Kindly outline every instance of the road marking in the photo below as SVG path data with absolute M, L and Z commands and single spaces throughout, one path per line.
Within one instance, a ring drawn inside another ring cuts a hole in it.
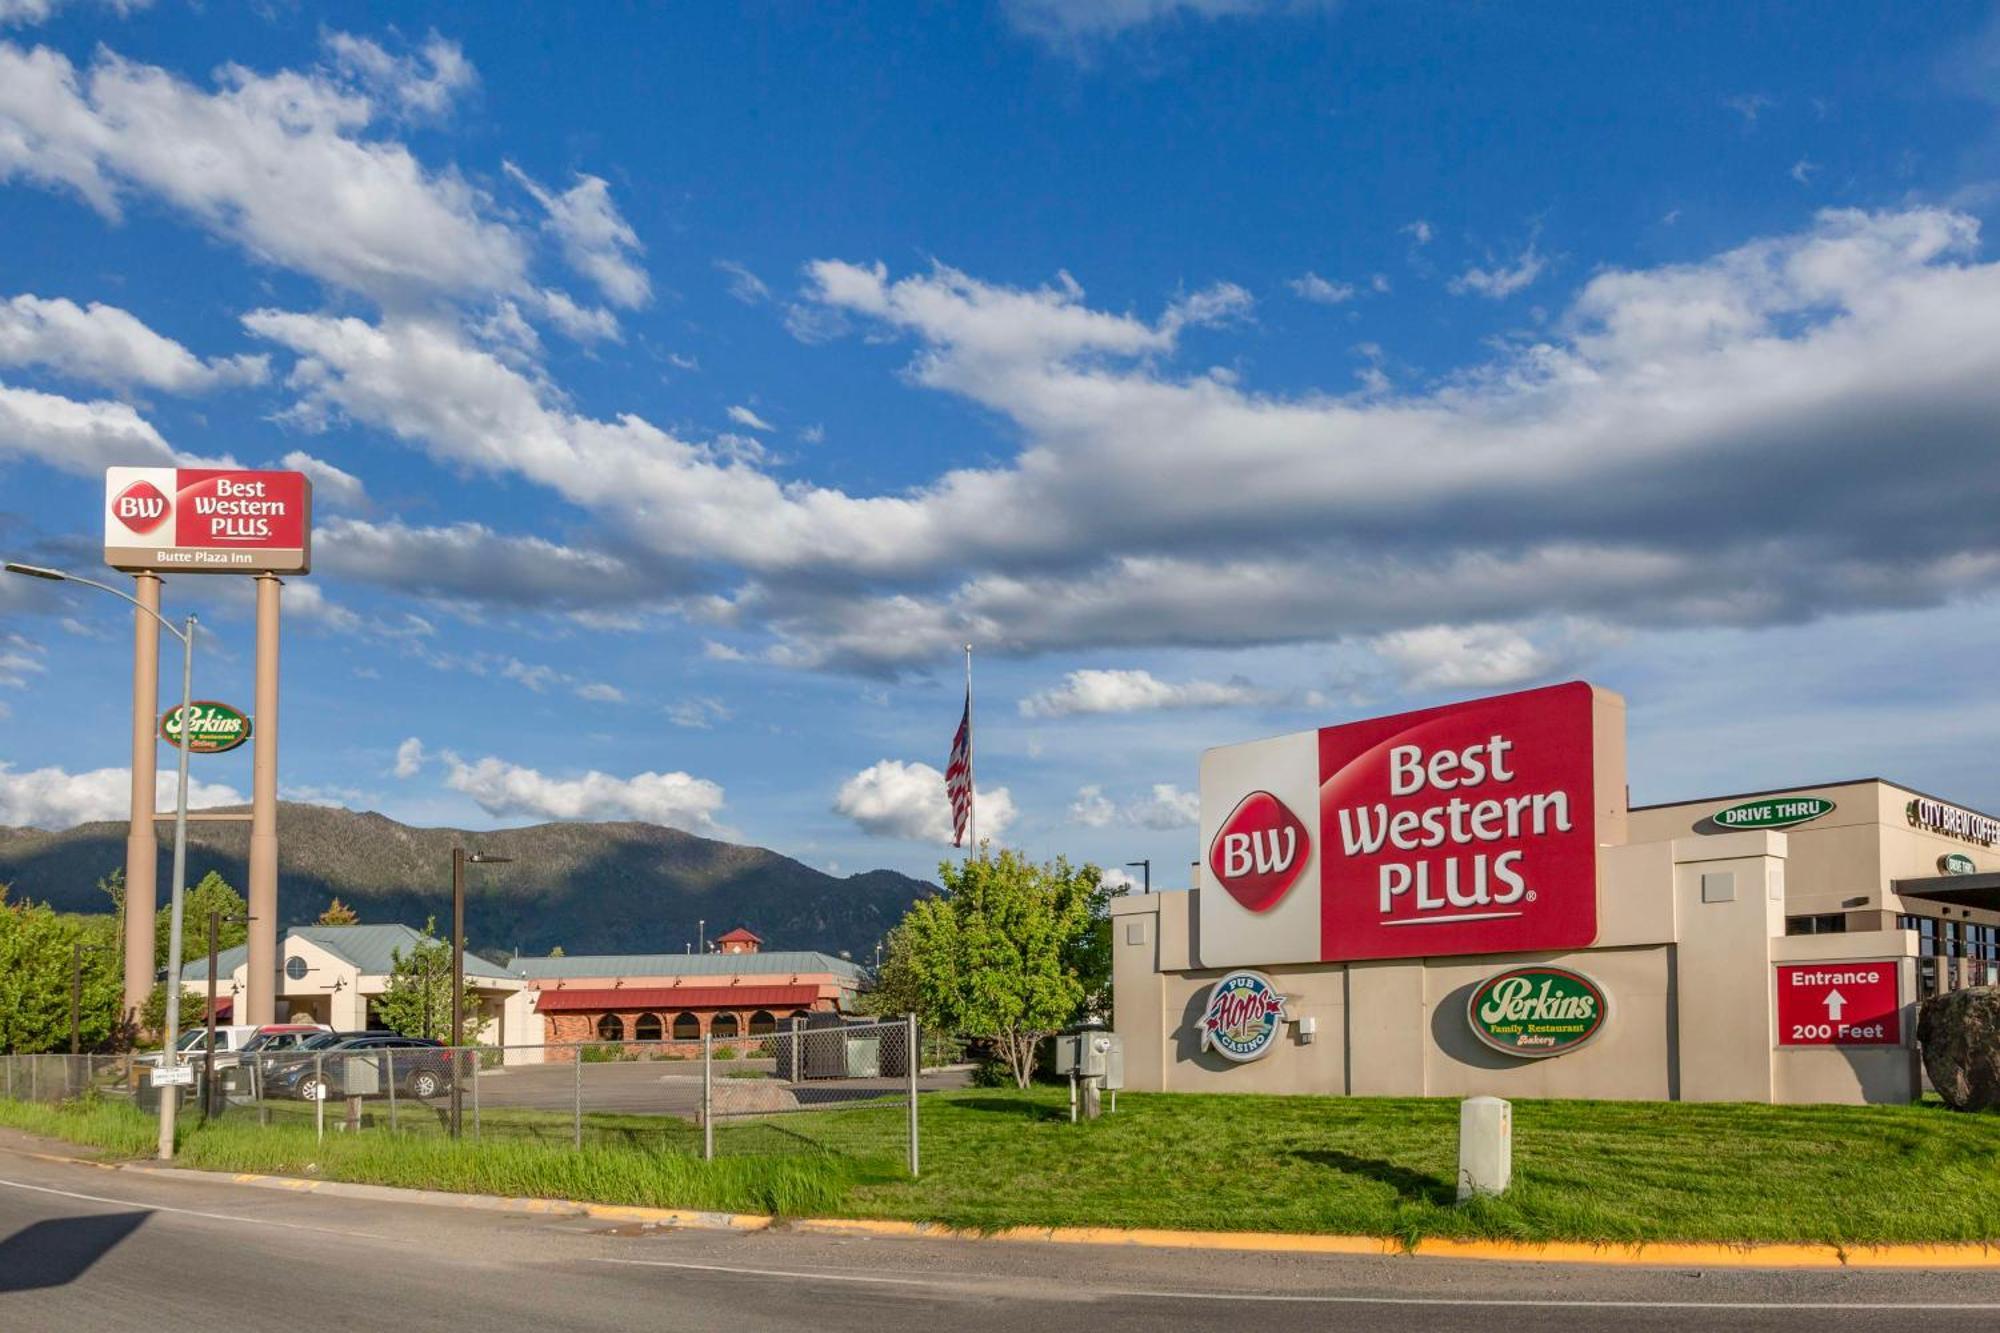
M 272 1227 L 375 1240 L 389 1240 L 393 1238 L 381 1234 L 289 1222 L 279 1220 L 215 1213 L 160 1204 L 100 1196 L 10 1180 L 0 1179 L 0 1186 L 86 1201 L 262 1227 Z
M 1721 1311 L 1998 1312 L 2000 1303 L 1960 1302 L 1773 1302 L 1589 1300 L 1538 1298 L 1412 1297 L 1315 1294 L 1286 1294 L 1106 1288 L 1079 1291 L 1075 1299 L 1096 1300 L 1105 1298 L 1431 1307 L 1446 1307 Z M 676 1261 L 593 1257 L 588 1262 L 774 1278 L 951 1289 L 956 1290 L 988 1281 L 983 1275 L 963 1274 L 955 1281 L 780 1269 Z

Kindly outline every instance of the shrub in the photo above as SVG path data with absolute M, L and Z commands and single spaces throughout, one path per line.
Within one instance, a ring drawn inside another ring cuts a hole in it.
M 739 1057 L 736 1048 L 732 1046 L 723 1046 L 715 1049 L 714 1058 L 720 1060 L 733 1060 Z

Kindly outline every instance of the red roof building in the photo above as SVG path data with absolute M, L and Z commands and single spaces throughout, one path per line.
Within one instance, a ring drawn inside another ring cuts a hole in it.
M 716 943 L 721 953 L 728 954 L 751 954 L 759 951 L 763 942 L 760 938 L 746 928 L 738 927 L 718 937 Z

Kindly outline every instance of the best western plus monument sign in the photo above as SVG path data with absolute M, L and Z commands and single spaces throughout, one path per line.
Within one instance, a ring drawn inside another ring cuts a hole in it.
M 248 991 L 236 1015 L 237 1022 L 268 1023 L 274 1019 L 277 906 L 277 768 L 280 575 L 310 572 L 311 485 L 300 472 L 115 466 L 107 470 L 104 519 L 106 563 L 134 576 L 136 598 L 152 615 L 136 612 L 133 695 L 131 818 L 126 867 L 125 1005 L 128 1015 L 141 1006 L 152 987 L 158 846 L 154 830 L 159 608 L 162 573 L 244 574 L 256 579 L 256 651 L 252 738 L 253 766 L 249 870 Z

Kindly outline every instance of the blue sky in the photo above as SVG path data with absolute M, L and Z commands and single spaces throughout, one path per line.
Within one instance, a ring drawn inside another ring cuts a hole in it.
M 1165 884 L 1195 855 L 1191 797 L 1202 747 L 1576 675 L 1629 696 L 1636 801 L 1880 773 L 1992 809 L 2000 715 L 1987 683 L 1996 627 L 2000 281 L 1985 237 L 2000 191 L 2000 28 L 1991 5 L 1444 6 L 1123 0 L 912 6 L 312 6 L 0 0 L 0 551 L 91 569 L 102 467 L 184 457 L 306 467 L 318 476 L 317 569 L 288 588 L 282 779 L 287 794 L 474 828 L 558 818 L 641 818 L 765 844 L 832 870 L 934 867 L 963 641 L 976 642 L 983 824 L 1034 854 L 1153 863 Z M 0 822 L 57 826 L 122 810 L 124 619 L 107 598 L 0 582 Z M 250 625 L 241 581 L 180 577 L 166 595 L 210 626 L 198 692 L 248 705 Z M 248 791 L 248 753 L 199 759 L 200 797 Z

